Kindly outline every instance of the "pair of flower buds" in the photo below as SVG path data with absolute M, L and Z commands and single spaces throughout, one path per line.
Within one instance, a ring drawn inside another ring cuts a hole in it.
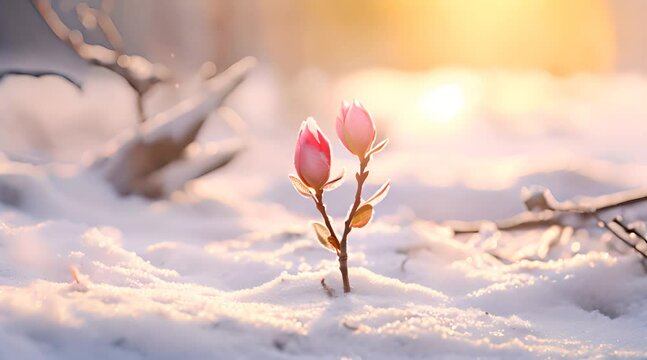
M 299 131 L 296 145 L 294 163 L 299 179 L 307 186 L 316 192 L 323 189 L 340 179 L 338 177 L 330 181 L 331 155 L 330 142 L 320 129 L 312 117 L 303 122 Z M 368 158 L 371 154 L 380 150 L 386 142 L 380 143 L 377 147 L 372 147 L 376 136 L 376 127 L 371 117 L 367 111 L 358 101 L 351 103 L 344 102 L 336 121 L 336 131 L 340 140 L 347 149 L 362 161 Z
M 331 150 L 329 141 L 317 125 L 314 119 L 310 118 L 303 122 L 298 134 L 294 162 L 298 177 L 290 175 L 290 179 L 297 192 L 303 196 L 313 200 L 325 223 L 314 222 L 313 226 L 320 244 L 325 248 L 337 254 L 345 293 L 351 292 L 348 270 L 347 240 L 352 228 L 361 228 L 368 224 L 373 216 L 373 207 L 387 195 L 390 184 L 389 180 L 371 197 L 367 201 L 362 201 L 362 190 L 364 183 L 368 176 L 367 166 L 373 154 L 383 149 L 387 143 L 387 138 L 375 146 L 376 128 L 371 116 L 359 102 L 349 103 L 344 102 L 336 122 L 336 129 L 339 139 L 348 150 L 359 158 L 359 170 L 356 174 L 357 188 L 354 200 L 348 214 L 341 237 L 337 235 L 331 220 L 327 213 L 323 198 L 324 191 L 333 189 L 341 184 L 343 177 L 343 173 L 331 180 L 330 176 L 331 162 Z

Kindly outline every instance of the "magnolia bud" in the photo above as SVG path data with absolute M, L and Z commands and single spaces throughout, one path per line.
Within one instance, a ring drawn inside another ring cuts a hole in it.
M 304 184 L 316 190 L 321 189 L 328 180 L 330 175 L 331 159 L 331 151 L 329 141 L 321 131 L 313 118 L 309 118 L 303 122 L 299 131 L 296 146 L 294 163 L 298 176 Z
M 375 125 L 370 115 L 367 111 L 358 101 L 351 103 L 343 102 L 340 115 L 337 117 L 336 126 L 337 135 L 345 147 L 352 153 L 361 158 L 363 158 L 372 146 L 376 136 L 376 130 Z

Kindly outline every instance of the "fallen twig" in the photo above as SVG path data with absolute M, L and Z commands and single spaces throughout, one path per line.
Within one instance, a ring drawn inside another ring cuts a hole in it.
M 410 258 L 411 257 L 407 254 L 400 264 L 400 268 L 402 272 L 406 272 L 406 265 L 408 262 Z
M 611 209 L 636 203 L 647 200 L 647 189 L 639 189 L 615 193 L 593 198 L 584 199 L 577 201 L 557 201 L 548 189 L 539 188 L 532 191 L 524 188 L 522 195 L 528 211 L 507 219 L 494 222 L 499 230 L 512 230 L 541 225 L 555 224 L 566 226 L 563 220 L 568 215 L 575 215 L 584 220 L 589 217 L 597 220 L 599 225 L 606 229 L 645 259 L 647 259 L 647 253 L 642 250 L 627 237 L 633 234 L 647 243 L 647 238 L 636 230 L 624 224 L 621 217 L 616 217 L 610 221 L 603 220 L 599 213 Z M 479 232 L 481 228 L 488 221 L 477 221 L 479 222 L 447 223 L 454 229 L 455 233 L 474 233 Z M 618 227 L 622 232 L 618 231 L 614 226 Z
M 622 220 L 616 217 L 611 222 L 603 221 L 596 213 L 596 217 L 599 221 L 599 225 L 606 229 L 628 246 L 643 257 L 643 259 L 647 259 L 647 253 L 639 249 L 636 244 L 633 243 L 621 233 L 615 230 L 611 224 L 615 224 L 627 234 L 631 233 L 626 225 L 622 221 Z
M 578 201 L 570 201 L 558 202 L 547 189 L 530 195 L 525 201 L 530 209 L 509 218 L 494 221 L 484 220 L 467 222 L 463 221 L 449 221 L 444 224 L 452 228 L 456 234 L 473 233 L 479 232 L 483 225 L 489 223 L 494 223 L 499 230 L 514 230 L 554 224 L 566 225 L 566 218 L 575 215 L 583 221 L 589 218 L 595 218 L 594 214 L 618 207 L 630 205 L 647 200 L 647 189 L 641 188 L 590 198 L 585 198 Z M 534 207 L 535 211 L 531 211 Z
M 322 278 L 320 282 L 322 286 L 322 287 L 328 296 L 329 297 L 334 297 L 334 289 L 330 288 L 325 282 L 325 278 Z
M 612 221 L 618 225 L 628 234 L 632 234 L 636 236 L 642 240 L 646 243 L 647 243 L 647 238 L 641 233 L 634 228 L 628 226 L 623 223 L 623 221 L 622 217 L 618 216 L 616 216 Z

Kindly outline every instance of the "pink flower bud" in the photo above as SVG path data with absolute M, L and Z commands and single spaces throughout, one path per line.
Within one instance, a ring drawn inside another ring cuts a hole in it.
M 309 118 L 302 123 L 297 139 L 294 164 L 299 178 L 308 186 L 314 189 L 320 189 L 328 180 L 330 175 L 331 159 L 331 151 L 329 141 L 321 131 L 313 118 Z
M 370 115 L 364 107 L 358 102 L 349 103 L 344 101 L 342 104 L 341 113 L 337 118 L 336 125 L 336 130 L 339 138 L 346 148 L 352 153 L 361 158 L 363 158 L 370 149 L 376 137 L 376 130 L 375 125 Z

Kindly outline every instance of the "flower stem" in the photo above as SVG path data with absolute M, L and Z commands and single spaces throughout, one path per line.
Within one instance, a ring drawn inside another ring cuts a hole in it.
M 348 268 L 347 264 L 348 256 L 345 250 L 344 251 L 339 253 L 338 257 L 339 261 L 339 267 L 342 277 L 344 292 L 345 293 L 349 293 L 351 292 L 351 288 L 348 273 Z
M 353 205 L 345 222 L 344 230 L 340 244 L 339 260 L 340 266 L 340 273 L 341 271 L 344 287 L 344 292 L 347 293 L 351 292 L 350 282 L 348 276 L 347 259 L 348 261 L 347 248 L 347 239 L 352 229 L 351 225 L 353 216 L 354 216 L 361 202 L 361 196 L 363 185 L 368 175 L 366 168 L 370 158 L 362 158 L 360 161 L 360 171 L 356 174 L 357 184 L 357 188 Z
M 325 225 L 332 237 L 338 240 L 337 236 L 334 230 L 327 214 L 325 206 L 323 202 L 323 190 L 318 190 L 313 198 L 315 202 L 317 208 L 324 220 Z M 342 275 L 343 284 L 345 293 L 350 292 L 350 284 L 348 276 L 347 260 L 348 258 L 346 251 L 346 247 L 344 246 L 337 251 L 340 266 L 339 268 Z
M 351 288 L 348 273 L 348 268 L 347 239 L 352 229 L 351 225 L 353 216 L 354 216 L 361 202 L 361 195 L 363 186 L 368 174 L 366 170 L 369 160 L 369 158 L 362 158 L 360 161 L 360 168 L 358 173 L 356 174 L 357 186 L 354 202 L 346 220 L 344 230 L 341 241 L 337 237 L 327 214 L 323 199 L 323 190 L 317 190 L 313 198 L 317 208 L 324 220 L 325 225 L 332 237 L 339 241 L 340 247 L 337 253 L 339 262 L 339 267 L 342 277 L 344 293 L 351 293 Z
M 326 211 L 325 204 L 324 206 L 323 199 L 323 190 L 317 190 L 314 199 L 317 208 L 324 220 L 325 225 L 329 232 L 334 238 L 338 240 Z

